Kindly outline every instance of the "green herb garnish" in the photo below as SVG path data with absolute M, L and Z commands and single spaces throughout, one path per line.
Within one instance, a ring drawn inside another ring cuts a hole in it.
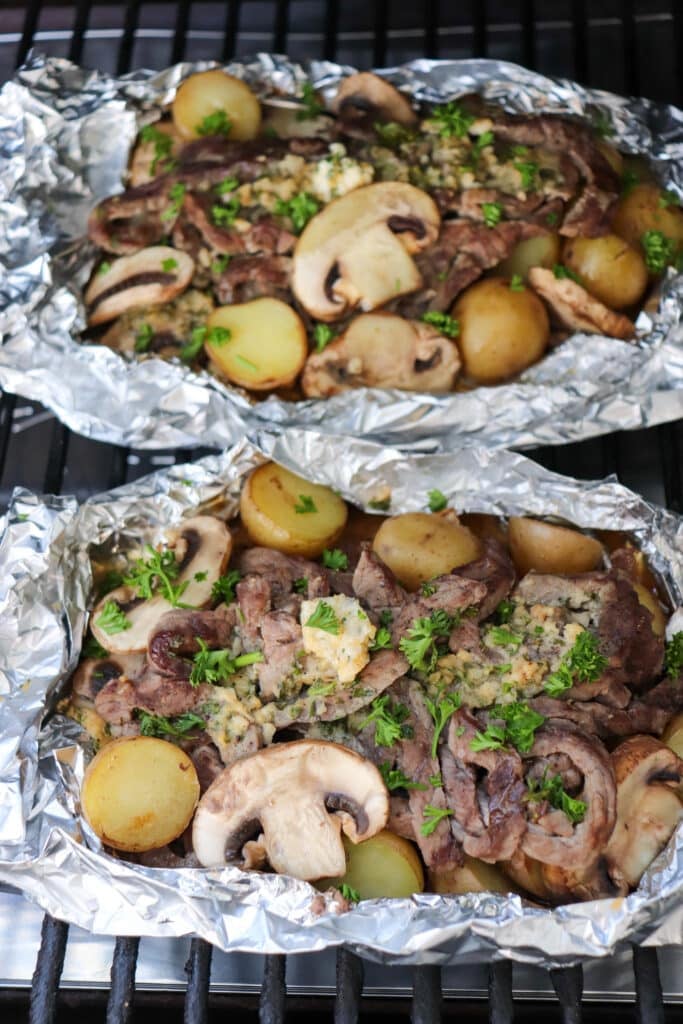
M 215 188 L 220 196 L 233 191 L 239 186 L 239 180 L 233 176 L 229 176 L 218 183 Z
M 375 133 L 382 145 L 392 149 L 396 149 L 401 145 L 414 139 L 414 133 L 404 126 L 394 122 L 388 122 L 384 123 L 376 122 L 373 126 Z
M 201 638 L 196 637 L 200 650 L 193 656 L 193 666 L 189 679 L 190 685 L 195 687 L 203 683 L 215 684 L 226 681 L 241 668 L 256 663 L 264 662 L 264 655 L 260 652 L 252 652 L 233 657 L 229 650 L 210 650 L 208 645 Z
M 306 596 L 308 592 L 308 579 L 304 577 L 293 580 L 293 588 L 294 592 L 302 595 Z
M 161 266 L 163 273 L 169 273 L 178 268 L 177 260 L 173 258 L 167 258 L 162 261 Z
M 521 292 L 525 290 L 525 286 L 522 277 L 518 274 L 514 274 L 510 281 L 509 287 L 511 291 L 516 292 Z
M 97 626 L 110 635 L 118 634 L 131 628 L 132 624 L 116 602 L 112 600 L 107 600 L 103 606 L 102 611 L 95 621 Z
M 298 514 L 304 514 L 317 513 L 318 511 L 313 499 L 310 495 L 300 494 L 299 497 L 299 503 L 294 505 L 294 511 Z
M 579 635 L 570 651 L 564 655 L 557 670 L 545 680 L 544 689 L 552 697 L 558 696 L 573 686 L 577 682 L 593 682 L 597 680 L 607 666 L 608 661 L 599 651 L 599 646 L 597 638 L 585 629 Z
M 392 646 L 391 634 L 388 628 L 384 626 L 380 626 L 377 631 L 374 639 L 369 648 L 370 651 L 376 651 L 384 649 L 390 649 Z
M 428 505 L 429 509 L 433 514 L 441 511 L 447 507 L 448 501 L 447 497 L 439 489 L 433 489 L 428 491 Z
M 99 266 L 97 272 L 98 275 L 103 275 L 107 273 L 111 268 L 111 262 L 107 261 L 103 261 Z
M 109 653 L 92 635 L 89 634 L 82 647 L 81 653 L 82 657 L 87 658 L 101 659 L 108 657 Z
M 527 801 L 535 802 L 546 800 L 555 808 L 563 811 L 573 824 L 580 823 L 585 817 L 587 806 L 585 802 L 571 797 L 563 788 L 563 780 L 560 774 L 547 778 L 547 769 L 541 780 L 527 779 L 527 786 L 529 791 L 526 796 Z
M 460 694 L 442 695 L 438 701 L 433 701 L 429 698 L 425 696 L 425 703 L 434 723 L 435 727 L 432 742 L 431 755 L 434 760 L 437 756 L 438 742 L 441 734 L 445 726 L 452 716 L 461 706 L 461 699 Z
M 215 225 L 222 228 L 229 227 L 233 225 L 240 210 L 241 205 L 238 197 L 234 197 L 226 203 L 222 204 L 214 204 L 211 208 L 211 217 Z
M 654 274 L 662 273 L 674 258 L 676 250 L 676 244 L 674 240 L 668 237 L 662 231 L 651 230 L 644 233 L 641 237 L 641 244 L 644 250 L 647 269 Z
M 503 600 L 498 605 L 495 613 L 498 619 L 501 624 L 507 623 L 511 618 L 515 608 L 514 602 L 507 600 Z
M 491 626 L 486 635 L 486 639 L 497 646 L 508 646 L 517 650 L 523 641 L 523 637 L 519 636 L 503 626 Z
M 399 740 L 411 734 L 412 730 L 404 724 L 409 715 L 409 710 L 405 705 L 398 703 L 392 705 L 390 698 L 386 694 L 375 699 L 370 706 L 371 711 L 358 728 L 362 729 L 371 723 L 375 723 L 375 743 L 379 746 L 392 746 Z
M 338 635 L 341 631 L 341 623 L 333 608 L 328 602 L 321 600 L 318 604 L 314 612 L 304 624 L 307 628 L 314 628 L 323 630 L 333 635 Z
M 296 117 L 297 121 L 302 121 L 315 118 L 325 112 L 325 107 L 318 100 L 314 88 L 310 82 L 305 82 L 302 86 L 302 105 L 301 109 L 297 111 Z
M 342 571 L 348 569 L 348 557 L 344 552 L 339 549 L 324 549 L 322 553 L 321 560 L 324 567 L 334 571 Z
M 387 788 L 391 791 L 398 789 L 415 790 L 419 790 L 424 791 L 428 789 L 426 785 L 412 781 L 399 769 L 393 769 L 389 762 L 384 762 L 378 767 Z
M 232 128 L 232 122 L 224 110 L 218 110 L 203 118 L 201 122 L 194 128 L 199 136 L 228 135 Z
M 676 680 L 683 670 L 683 631 L 679 631 L 672 636 L 671 640 L 667 642 L 665 652 L 665 668 L 668 677 Z
M 180 602 L 180 598 L 189 585 L 189 580 L 176 585 L 172 582 L 177 579 L 180 569 L 174 552 L 170 550 L 158 551 L 149 544 L 144 547 L 149 558 L 139 558 L 135 560 L 133 567 L 124 578 L 125 584 L 136 588 L 138 596 L 144 599 L 150 599 L 156 591 L 160 591 L 163 597 L 174 607 L 189 607 Z
M 406 657 L 412 668 L 427 673 L 432 672 L 441 653 L 437 644 L 438 639 L 449 634 L 457 622 L 457 618 L 450 615 L 442 609 L 437 609 L 428 617 L 420 618 L 414 621 L 408 633 L 399 641 L 399 649 Z
M 242 577 L 238 570 L 233 569 L 228 571 L 228 573 L 218 578 L 213 584 L 211 595 L 212 601 L 220 601 L 226 604 L 232 603 L 235 599 L 235 587 Z
M 570 279 L 578 284 L 582 283 L 580 278 L 574 271 L 562 264 L 553 264 L 553 273 L 556 279 Z
M 280 216 L 289 217 L 296 233 L 300 233 L 309 221 L 320 209 L 318 201 L 307 192 L 302 192 L 287 200 L 278 199 L 275 208 L 275 213 Z
M 490 228 L 495 227 L 501 220 L 503 216 L 503 209 L 501 203 L 490 202 L 486 203 L 482 203 L 481 208 L 485 225 Z
M 346 883 L 342 883 L 339 888 L 339 891 L 342 898 L 352 903 L 358 903 L 361 898 L 359 892 Z
M 538 171 L 538 166 L 535 162 L 529 161 L 520 161 L 514 163 L 515 169 L 520 173 L 522 188 L 525 192 L 534 189 L 536 184 L 536 178 Z
M 423 836 L 429 836 L 434 832 L 441 821 L 448 817 L 453 815 L 454 812 L 448 808 L 440 809 L 430 805 L 426 805 L 423 811 L 424 822 L 421 827 L 420 831 Z
M 627 169 L 624 172 L 621 178 L 621 195 L 626 196 L 630 194 L 635 186 L 640 183 L 640 177 L 638 173 L 633 170 Z
M 211 264 L 211 271 L 215 274 L 221 274 L 224 272 L 231 260 L 231 255 L 227 254 L 223 254 L 216 257 Z
M 161 212 L 160 217 L 162 221 L 173 219 L 179 214 L 183 201 L 186 190 L 186 186 L 180 182 L 176 182 L 171 187 L 168 194 L 170 200 L 170 204 L 166 209 Z
M 140 137 L 143 142 L 154 144 L 154 154 L 149 169 L 151 175 L 155 174 L 159 161 L 164 160 L 167 165 L 161 169 L 165 170 L 169 170 L 174 161 L 166 160 L 171 154 L 173 143 L 172 137 L 164 132 L 160 131 L 155 125 L 147 125 L 140 130 Z
M 438 126 L 439 135 L 443 138 L 454 137 L 462 138 L 466 136 L 471 126 L 475 121 L 475 117 L 467 112 L 456 102 L 451 101 L 447 104 L 435 107 L 431 114 L 430 120 L 434 121 Z
M 202 717 L 194 713 L 190 712 L 171 718 L 152 714 L 143 710 L 138 710 L 138 717 L 141 735 L 154 737 L 167 736 L 181 738 L 195 729 L 203 729 L 207 723 Z
M 422 321 L 434 326 L 440 333 L 447 337 L 452 338 L 458 337 L 460 330 L 460 326 L 458 320 L 445 313 L 437 311 L 429 311 L 421 315 Z
M 134 348 L 136 353 L 143 353 L 148 350 L 155 332 L 150 324 L 145 322 L 141 325 L 136 334 L 135 344 Z
M 335 337 L 336 333 L 328 324 L 322 323 L 317 323 L 313 330 L 313 335 L 317 352 L 322 352 L 326 347 Z

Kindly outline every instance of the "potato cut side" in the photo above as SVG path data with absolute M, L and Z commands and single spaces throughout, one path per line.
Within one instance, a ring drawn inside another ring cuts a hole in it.
M 642 297 L 648 282 L 648 272 L 641 252 L 616 235 L 609 234 L 596 238 L 577 237 L 568 239 L 563 246 L 563 260 L 567 267 L 578 275 L 582 285 L 593 295 L 611 309 L 621 310 L 636 304 Z
M 193 763 L 185 752 L 171 743 L 150 737 L 137 736 L 115 740 L 107 744 L 90 763 L 84 778 L 81 795 L 83 813 L 97 836 L 108 846 L 127 852 L 141 852 L 162 847 L 181 835 L 191 820 L 199 798 L 199 783 Z
M 343 531 L 347 518 L 347 507 L 343 500 L 328 487 L 312 483 L 274 463 L 266 463 L 252 473 L 242 490 L 240 501 L 240 512 L 250 537 L 255 543 L 280 550 L 285 553 L 313 557 L 319 556 L 326 547 L 331 547 Z
M 465 894 L 475 892 L 495 892 L 506 893 L 518 891 L 516 885 L 494 864 L 490 864 L 465 855 L 465 861 L 463 865 L 458 867 L 449 867 L 442 869 L 432 869 L 429 873 L 430 889 L 439 894 Z
M 421 583 L 475 560 L 481 552 L 481 543 L 468 528 L 439 516 L 422 513 L 407 513 L 389 518 L 378 530 L 372 548 L 408 590 L 417 590 Z
M 515 566 L 522 575 L 532 570 L 543 573 L 565 573 L 570 574 L 591 571 L 600 565 L 603 554 L 602 545 L 596 540 L 572 529 L 524 517 L 511 517 L 508 526 L 508 543 Z
M 277 299 L 264 297 L 242 304 L 221 307 L 213 312 L 207 322 L 209 340 L 212 328 L 227 329 L 231 334 L 226 340 L 206 342 L 205 349 L 216 371 L 237 385 L 253 390 L 267 390 L 292 384 L 303 367 L 307 354 L 307 339 L 304 324 L 298 315 L 285 303 Z
M 315 884 L 319 888 L 339 887 L 344 883 L 357 892 L 361 899 L 408 897 L 424 890 L 424 873 L 420 859 L 413 844 L 406 839 L 387 830 L 383 830 L 373 837 L 356 845 L 345 838 L 344 845 L 347 856 L 347 864 L 344 876 L 334 879 L 324 879 Z
M 217 69 L 193 74 L 181 84 L 172 105 L 172 114 L 175 127 L 183 138 L 192 139 L 211 134 L 224 134 L 231 140 L 241 141 L 252 139 L 258 134 L 261 122 L 261 110 L 259 100 L 242 80 Z
M 551 268 L 560 260 L 560 242 L 559 237 L 555 232 L 526 239 L 517 244 L 508 258 L 499 264 L 496 269 L 496 273 L 509 278 L 518 275 L 526 280 L 530 268 L 537 266 Z

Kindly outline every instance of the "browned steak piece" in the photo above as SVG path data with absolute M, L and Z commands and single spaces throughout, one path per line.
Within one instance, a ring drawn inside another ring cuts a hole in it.
M 230 647 L 237 618 L 237 609 L 235 605 L 222 605 L 214 611 L 200 611 L 175 609 L 164 614 L 151 634 L 148 643 L 148 658 L 151 666 L 158 672 L 176 679 L 189 680 L 192 668 L 191 656 L 200 651 L 199 639 L 211 648 L 223 649 Z
M 364 544 L 352 580 L 353 591 L 357 598 L 373 611 L 378 612 L 403 605 L 408 598 L 408 594 L 398 582 L 392 571 L 372 550 L 369 544 Z
M 301 579 L 307 579 L 307 598 L 325 597 L 329 595 L 329 584 L 327 570 L 316 562 L 297 556 L 289 556 L 273 549 L 261 547 L 252 547 L 242 551 L 237 561 L 238 570 L 245 575 L 256 574 L 264 578 L 270 585 L 274 607 L 278 607 L 281 600 L 291 594 L 295 581 Z
M 298 621 L 288 612 L 276 610 L 265 615 L 261 624 L 264 661 L 257 665 L 261 695 L 267 699 L 279 697 L 283 681 L 289 677 L 296 665 L 298 655 L 303 648 L 302 630 Z
M 625 708 L 615 708 L 596 701 L 582 701 L 562 700 L 544 696 L 535 697 L 528 702 L 530 707 L 547 718 L 565 719 L 575 724 L 585 732 L 590 733 L 602 738 L 627 736 L 642 733 L 661 735 L 671 715 L 670 709 L 645 702 L 658 686 L 641 700 L 633 698 Z
M 241 303 L 264 296 L 288 300 L 292 261 L 289 257 L 277 255 L 247 255 L 232 259 L 226 269 L 214 276 L 214 288 L 218 301 L 225 304 Z
M 489 539 L 485 541 L 483 554 L 474 561 L 454 570 L 452 575 L 483 583 L 486 588 L 486 596 L 478 603 L 478 620 L 487 619 L 509 594 L 515 582 L 515 570 L 509 554 L 502 544 L 494 539 Z

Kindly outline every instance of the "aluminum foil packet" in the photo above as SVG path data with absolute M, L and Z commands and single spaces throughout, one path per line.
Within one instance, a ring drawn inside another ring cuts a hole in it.
M 153 120 L 160 106 L 170 102 L 181 79 L 210 64 L 180 64 L 162 72 L 141 71 L 119 78 L 84 70 L 64 60 L 36 56 L 0 94 L 0 387 L 45 404 L 72 429 L 93 438 L 140 448 L 207 445 L 224 448 L 248 432 L 275 425 L 347 434 L 421 451 L 445 450 L 464 442 L 513 447 L 562 443 L 621 429 L 640 428 L 683 416 L 683 277 L 670 269 L 657 310 L 639 315 L 635 343 L 577 333 L 513 383 L 456 394 L 434 395 L 361 388 L 328 399 L 292 402 L 273 397 L 258 403 L 206 373 L 158 359 L 131 361 L 103 346 L 78 341 L 85 324 L 81 293 L 94 263 L 94 248 L 84 239 L 88 213 L 98 201 L 121 190 L 132 144 L 140 127 Z M 549 79 L 512 64 L 491 60 L 419 61 L 379 72 L 420 101 L 441 102 L 474 91 L 512 111 L 567 113 L 611 125 L 612 141 L 625 152 L 643 154 L 657 161 L 662 184 L 683 197 L 683 112 L 673 107 L 584 88 L 570 81 Z M 355 69 L 326 62 L 300 66 L 281 56 L 262 54 L 225 66 L 232 73 L 245 78 L 264 100 L 275 94 L 299 95 L 307 77 L 329 102 L 340 79 Z
M 552 514 L 589 529 L 606 528 L 626 531 L 646 553 L 676 606 L 683 602 L 683 519 L 648 503 L 613 480 L 580 482 L 551 473 L 519 454 L 470 446 L 454 454 L 413 455 L 363 442 L 302 431 L 279 438 L 266 434 L 190 465 L 176 466 L 77 505 L 73 500 L 17 492 L 1 525 L 0 548 L 0 881 L 16 886 L 51 914 L 100 934 L 174 936 L 196 933 L 225 950 L 276 953 L 306 952 L 344 943 L 364 955 L 388 963 L 445 963 L 509 957 L 546 967 L 609 954 L 630 940 L 665 945 L 681 941 L 683 918 L 683 826 L 647 872 L 638 890 L 628 897 L 543 909 L 515 896 L 478 893 L 459 897 L 424 894 L 409 899 L 364 901 L 346 913 L 328 896 L 322 911 L 314 904 L 315 890 L 306 883 L 276 875 L 241 872 L 238 868 L 173 870 L 144 868 L 108 855 L 79 816 L 79 792 L 86 758 L 81 727 L 53 710 L 77 661 L 91 600 L 90 550 L 106 554 L 160 538 L 166 527 L 200 510 L 233 515 L 244 476 L 268 455 L 304 476 L 337 489 L 345 498 L 369 510 L 369 502 L 390 496 L 392 512 L 424 510 L 428 490 L 439 487 L 458 510 L 502 514 Z

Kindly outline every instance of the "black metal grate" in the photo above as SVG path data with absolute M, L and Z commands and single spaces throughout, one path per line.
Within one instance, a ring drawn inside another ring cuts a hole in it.
M 388 0 L 298 0 L 159 3 L 128 0 L 122 3 L 0 1 L 0 81 L 8 78 L 32 47 L 111 72 L 124 72 L 135 66 L 161 67 L 178 59 L 223 58 L 265 49 L 287 52 L 294 58 L 325 57 L 368 67 L 420 57 L 488 56 L 518 61 L 546 73 L 571 77 L 596 86 L 681 103 L 683 96 L 683 5 L 677 0 L 476 0 L 456 4 L 440 0 L 401 3 Z M 120 1024 L 132 1020 L 135 996 L 141 1020 L 169 1022 L 183 1018 L 189 1024 L 225 1019 L 276 1024 L 285 1020 L 350 1022 L 392 1017 L 427 1024 L 442 1020 L 509 1022 L 513 1021 L 620 1021 L 631 1012 L 613 1003 L 581 1007 L 583 976 L 580 968 L 550 972 L 557 1001 L 513 1001 L 513 969 L 507 962 L 490 966 L 488 1002 L 442 1000 L 440 970 L 432 967 L 416 968 L 412 978 L 413 1001 L 363 999 L 363 962 L 345 949 L 338 952 L 335 999 L 286 997 L 286 959 L 267 956 L 260 997 L 215 995 L 210 989 L 212 947 L 199 939 L 191 943 L 185 995 L 134 992 L 138 939 L 118 938 L 115 946 L 108 997 L 81 990 L 75 995 L 59 988 L 68 936 L 67 926 L 46 916 L 30 995 L 12 990 L 0 991 L 3 1022 L 24 1021 L 28 1004 L 30 1024 L 47 1024 L 59 1018 L 74 1022 L 100 1020 Z M 198 451 L 139 452 L 91 442 L 72 434 L 37 404 L 5 394 L 0 400 L 0 504 L 5 505 L 14 485 L 52 492 L 67 491 L 82 497 L 138 477 L 158 466 L 199 456 Z M 681 475 L 682 427 L 681 423 L 535 452 L 534 457 L 552 469 L 584 478 L 616 473 L 622 482 L 672 509 L 683 511 Z M 633 949 L 637 1001 L 631 1019 L 650 1024 L 683 1019 L 683 1009 L 663 1005 L 656 951 Z M 406 969 L 395 968 L 405 985 Z

